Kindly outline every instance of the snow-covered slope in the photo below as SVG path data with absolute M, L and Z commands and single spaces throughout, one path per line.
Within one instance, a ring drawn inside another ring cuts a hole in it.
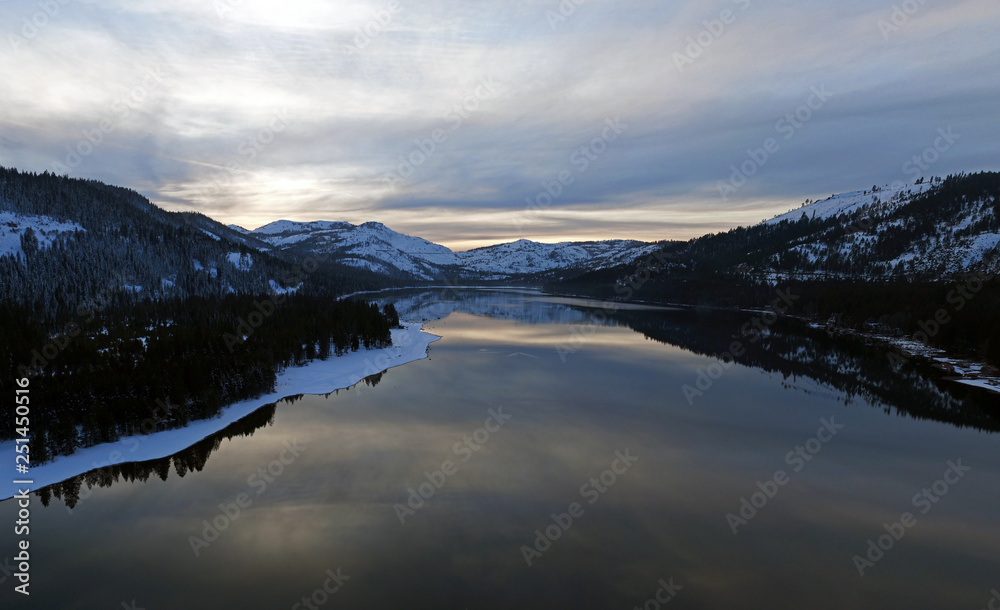
M 46 174 L 38 175 L 0 167 L 0 283 L 5 301 L 40 306 L 54 316 L 58 308 L 91 302 L 99 295 L 122 294 L 122 299 L 153 297 L 221 296 L 229 293 L 264 294 L 274 281 L 286 289 L 303 282 L 296 262 L 270 253 L 275 249 L 255 236 L 236 231 L 196 212 L 167 212 L 133 191 L 96 182 Z
M 657 245 L 643 242 L 617 240 L 594 242 L 566 242 L 553 244 L 541 243 L 522 239 L 515 242 L 490 246 L 459 253 L 458 258 L 466 268 L 493 275 L 516 274 L 531 274 L 573 268 L 598 269 L 626 262 L 653 251 Z
M 827 199 L 810 203 L 800 208 L 777 216 L 762 223 L 772 225 L 787 220 L 795 222 L 804 214 L 811 220 L 834 218 L 842 214 L 850 214 L 869 206 L 883 212 L 896 208 L 906 203 L 914 196 L 925 192 L 931 188 L 930 181 L 919 184 L 911 184 L 897 183 L 880 187 L 875 190 L 855 191 L 834 195 Z
M 377 222 L 370 222 L 359 225 L 330 221 L 299 222 L 280 220 L 253 230 L 253 235 L 280 250 L 291 250 L 332 255 L 337 262 L 394 276 L 405 275 L 424 280 L 429 280 L 446 275 L 446 270 L 459 264 L 455 254 L 449 249 L 423 239 L 398 233 Z
M 183 450 L 199 440 L 206 438 L 267 404 L 300 394 L 324 394 L 358 383 L 367 376 L 427 357 L 429 344 L 441 338 L 421 330 L 420 324 L 410 324 L 403 328 L 392 330 L 392 346 L 377 350 L 362 350 L 326 360 L 314 360 L 304 365 L 286 369 L 278 375 L 274 391 L 266 395 L 229 405 L 213 418 L 194 421 L 181 428 L 122 438 L 116 442 L 97 445 L 78 450 L 72 455 L 59 457 L 48 463 L 33 466 L 31 472 L 35 490 L 90 471 L 97 465 L 107 465 L 111 456 L 112 463 L 126 463 L 163 458 Z M 9 460 L 0 470 L 5 476 L 0 485 L 0 501 L 13 497 L 17 492 L 13 460 Z M 0 454 L 13 456 L 15 443 L 11 440 L 0 443 Z
M 23 254 L 21 240 L 26 231 L 30 228 L 37 240 L 39 249 L 49 248 L 59 234 L 63 233 L 86 230 L 81 226 L 72 222 L 63 222 L 47 216 L 39 215 L 24 215 L 13 212 L 0 211 L 0 256 Z
M 854 191 L 809 204 L 762 223 L 753 229 L 771 228 L 779 235 L 787 235 L 790 230 L 799 236 L 779 244 L 765 231 L 758 240 L 758 252 L 771 251 L 762 261 L 749 263 L 753 269 L 782 275 L 812 274 L 877 277 L 891 275 L 942 276 L 973 272 L 1000 273 L 1000 193 L 991 176 L 970 176 L 931 183 L 883 186 L 870 191 Z
M 515 276 L 575 268 L 600 268 L 631 260 L 654 249 L 655 245 L 637 241 L 571 242 L 548 244 L 522 240 L 457 253 L 444 246 L 416 237 L 401 234 L 376 221 L 357 225 L 330 221 L 299 222 L 280 220 L 254 230 L 251 234 L 280 250 L 292 250 L 333 255 L 337 262 L 396 276 L 407 276 L 422 280 L 475 276 L 481 279 L 503 279 Z

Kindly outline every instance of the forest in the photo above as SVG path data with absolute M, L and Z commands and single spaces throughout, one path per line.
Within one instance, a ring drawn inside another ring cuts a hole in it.
M 903 206 L 881 204 L 833 217 L 812 219 L 804 212 L 799 220 L 737 228 L 684 242 L 663 242 L 658 252 L 626 265 L 594 271 L 545 285 L 551 292 L 613 300 L 731 309 L 761 309 L 770 305 L 778 289 L 798 296 L 787 313 L 824 323 L 833 315 L 844 328 L 914 336 L 927 345 L 1000 363 L 1000 262 L 996 248 L 971 261 L 962 272 L 946 271 L 947 262 L 918 257 L 890 266 L 886 261 L 897 259 L 916 244 L 943 243 L 946 250 L 950 240 L 983 233 L 1000 234 L 1000 173 L 984 172 L 976 174 L 961 174 L 934 180 L 934 187 Z M 830 253 L 810 262 L 799 255 L 802 244 L 818 244 L 817 250 Z M 864 248 L 842 248 L 845 238 L 862 234 Z
M 670 273 L 644 283 L 629 293 L 630 301 L 728 309 L 764 309 L 772 303 L 778 290 L 797 297 L 786 313 L 825 323 L 835 314 L 840 327 L 859 331 L 875 329 L 895 336 L 914 335 L 929 346 L 1000 363 L 1000 281 L 993 275 L 974 273 L 941 281 L 840 279 L 816 280 L 792 279 L 776 284 L 725 273 L 697 274 Z M 593 281 L 595 276 L 548 286 L 552 291 L 611 300 L 622 300 L 622 286 L 613 272 L 602 273 L 604 282 Z
M 114 441 L 124 436 L 181 427 L 193 420 L 212 418 L 226 405 L 272 392 L 279 371 L 317 359 L 323 360 L 363 348 L 381 348 L 391 345 L 390 330 L 400 323 L 391 303 L 381 309 L 374 303 L 306 295 L 272 296 L 229 295 L 222 297 L 196 297 L 149 300 L 126 306 L 110 304 L 90 321 L 69 322 L 61 333 L 53 337 L 43 316 L 23 306 L 0 302 L 0 325 L 5 335 L 0 347 L 4 384 L 26 376 L 32 381 L 32 462 L 72 453 L 78 448 Z M 12 418 L 3 418 L 0 439 L 13 439 Z
M 106 299 L 124 307 L 149 299 L 236 294 L 263 294 L 297 288 L 310 294 L 336 296 L 393 285 L 389 280 L 365 270 L 314 257 L 284 255 L 254 237 L 237 232 L 197 212 L 165 212 L 135 191 L 94 181 L 62 177 L 47 173 L 36 174 L 0 167 L 0 210 L 30 218 L 40 216 L 77 225 L 78 229 L 47 236 L 43 247 L 36 231 L 30 227 L 20 236 L 21 248 L 15 255 L 0 255 L 0 299 L 28 306 L 53 323 L 64 322 L 77 310 Z M 18 228 L 0 225 L 0 237 Z
M 134 191 L 97 182 L 0 168 L 0 209 L 11 221 L 0 229 L 0 237 L 19 236 L 19 249 L 0 258 L 0 391 L 10 395 L 15 379 L 29 377 L 32 389 L 32 463 L 130 435 L 181 427 L 190 421 L 213 417 L 226 405 L 272 392 L 280 370 L 360 349 L 388 346 L 391 328 L 400 325 L 394 307 L 336 298 L 348 293 L 385 287 L 389 282 L 369 272 L 313 257 L 284 256 L 259 241 L 195 212 L 165 212 Z M 35 230 L 41 217 L 73 225 L 70 231 Z M 14 438 L 13 417 L 1 417 L 0 441 Z

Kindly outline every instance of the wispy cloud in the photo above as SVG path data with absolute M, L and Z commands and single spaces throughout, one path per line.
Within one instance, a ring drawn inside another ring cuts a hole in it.
M 376 221 L 458 247 L 524 237 L 548 240 L 609 237 L 682 238 L 760 220 L 815 196 L 903 178 L 902 164 L 925 148 L 938 127 L 951 125 L 964 136 L 933 168 L 934 173 L 997 168 L 1000 117 L 995 110 L 1000 84 L 993 76 L 1000 59 L 999 16 L 991 0 L 920 4 L 918 11 L 894 19 L 892 2 L 705 0 L 683 2 L 590 0 L 579 5 L 552 0 L 468 1 L 347 0 L 333 4 L 288 0 L 152 0 L 124 3 L 107 0 L 60 0 L 56 12 L 30 2 L 0 2 L 0 163 L 34 171 L 54 170 L 103 125 L 111 127 L 69 173 L 137 188 L 169 209 L 198 209 L 225 222 L 256 226 L 278 218 Z M 780 149 L 732 197 L 720 198 L 716 185 L 768 137 L 779 137 Z M 801 105 L 818 85 L 836 94 L 786 141 L 774 133 L 777 122 Z M 630 126 L 581 172 L 573 154 L 599 136 L 609 117 Z M 519 223 L 529 200 L 566 170 L 575 178 L 552 203 Z M 406 179 L 395 180 L 400 163 L 435 137 L 440 140 Z M 675 57 L 694 43 L 694 59 L 679 69 Z M 487 95 L 475 94 L 484 78 L 498 85 Z

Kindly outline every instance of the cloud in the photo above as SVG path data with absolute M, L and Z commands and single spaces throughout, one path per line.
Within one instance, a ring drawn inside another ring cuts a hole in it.
M 104 122 L 112 128 L 69 173 L 135 188 L 170 209 L 197 209 L 223 221 L 255 226 L 277 218 L 383 221 L 394 228 L 452 244 L 486 243 L 525 236 L 549 240 L 608 237 L 679 238 L 757 221 L 810 198 L 902 179 L 903 163 L 933 143 L 937 128 L 953 127 L 962 137 L 927 174 L 996 168 L 1000 122 L 994 106 L 1000 84 L 989 77 L 1000 53 L 1000 16 L 987 0 L 920 5 L 912 14 L 894 15 L 893 5 L 857 1 L 773 2 L 738 0 L 676 2 L 591 0 L 578 5 L 545 0 L 395 2 L 345 0 L 334 5 L 296 0 L 153 0 L 125 3 L 99 0 L 60 3 L 55 14 L 38 16 L 41 4 L 0 3 L 0 22 L 11 25 L 0 43 L 0 163 L 32 171 L 55 170 Z M 736 191 L 723 198 L 719 187 L 771 137 L 779 146 Z M 515 221 L 563 171 L 574 179 L 529 223 Z M 582 168 L 577 152 L 601 137 L 608 120 L 629 127 Z M 816 87 L 828 89 L 833 95 L 790 132 L 778 123 L 807 105 Z

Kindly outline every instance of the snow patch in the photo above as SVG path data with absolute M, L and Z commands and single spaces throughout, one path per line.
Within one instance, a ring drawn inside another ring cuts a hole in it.
M 300 367 L 289 368 L 278 375 L 276 391 L 260 398 L 243 401 L 226 407 L 216 418 L 195 421 L 186 427 L 147 435 L 125 437 L 114 443 L 107 443 L 80 450 L 69 456 L 62 456 L 48 463 L 31 467 L 32 489 L 37 490 L 93 470 L 94 464 L 105 465 L 152 460 L 170 456 L 221 430 L 265 405 L 299 394 L 324 394 L 354 385 L 366 377 L 426 357 L 429 344 L 441 338 L 423 331 L 419 324 L 410 324 L 392 331 L 393 346 L 376 350 L 361 350 L 323 361 L 317 360 Z M 0 456 L 6 456 L 0 469 L 3 474 L 0 483 L 0 501 L 13 497 L 19 491 L 12 481 L 20 478 L 14 471 L 15 441 L 0 442 Z
M 922 184 L 901 184 L 880 186 L 878 191 L 855 191 L 834 195 L 827 199 L 811 203 L 763 222 L 762 224 L 771 225 L 787 220 L 791 222 L 797 222 L 804 213 L 810 219 L 824 219 L 831 218 L 844 214 L 850 214 L 867 205 L 884 205 L 890 207 L 897 207 L 906 203 L 913 197 L 930 189 L 932 186 L 928 180 Z M 907 191 L 911 192 L 910 196 L 904 196 Z
M 249 254 L 242 254 L 235 252 L 229 252 L 226 257 L 229 262 L 240 271 L 247 271 L 251 269 L 254 261 Z
M 299 288 L 297 285 L 296 287 L 284 288 L 273 279 L 268 282 L 273 293 L 278 294 L 294 294 Z
M 0 256 L 24 254 L 21 248 L 21 237 L 29 227 L 33 230 L 41 249 L 50 247 L 57 237 L 63 233 L 86 230 L 80 225 L 72 222 L 59 221 L 49 216 L 37 215 L 24 215 L 12 212 L 0 211 Z

